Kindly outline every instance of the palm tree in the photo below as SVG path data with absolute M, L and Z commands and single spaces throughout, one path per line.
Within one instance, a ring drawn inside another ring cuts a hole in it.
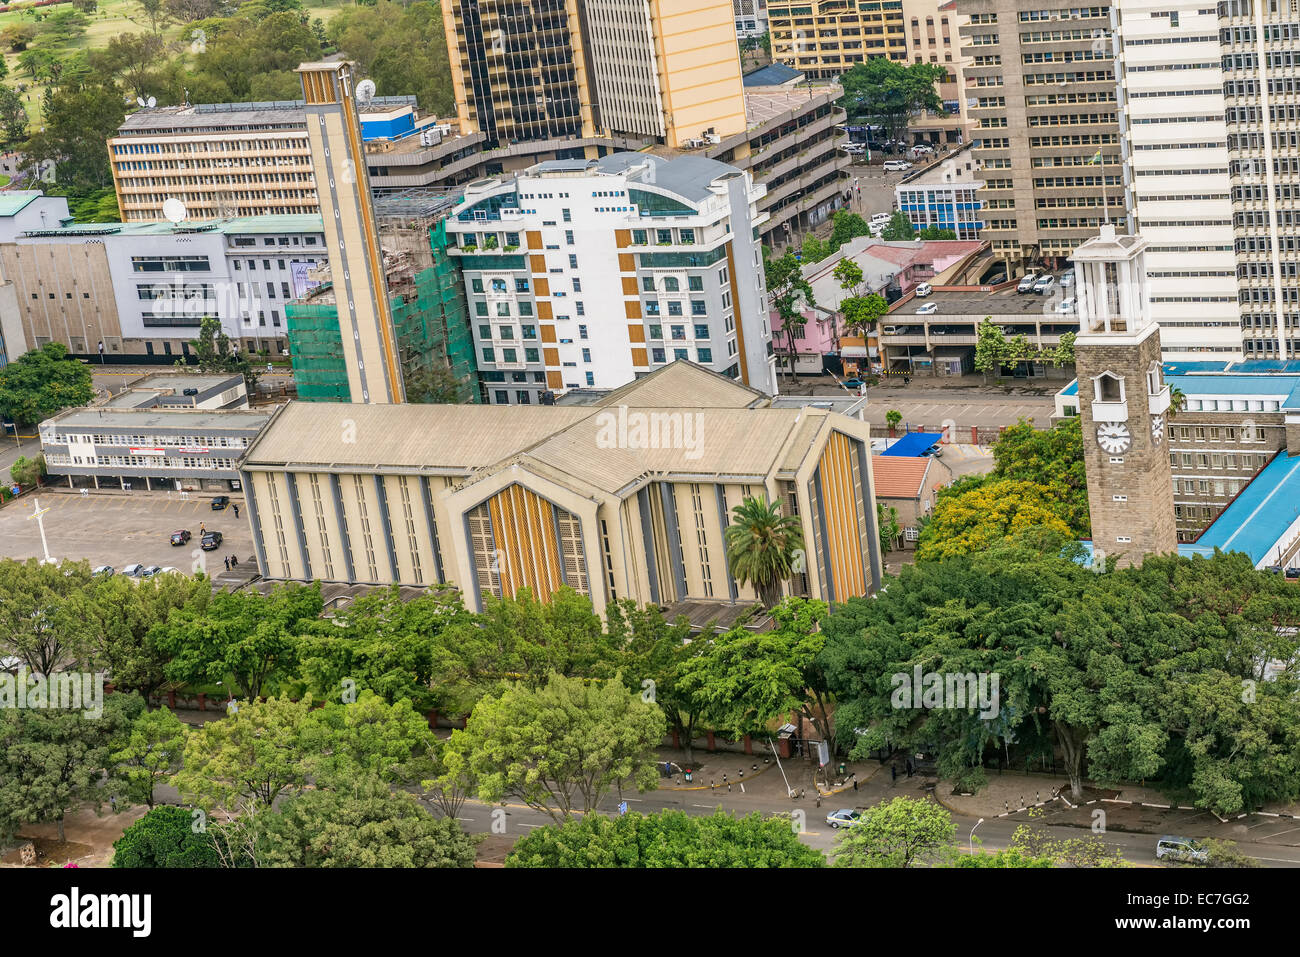
M 1170 391 L 1170 406 L 1168 412 L 1169 418 L 1174 418 L 1182 408 L 1186 401 L 1186 396 L 1180 388 L 1176 387 L 1172 387 Z
M 779 503 L 749 496 L 733 509 L 733 519 L 725 533 L 727 559 L 733 575 L 740 584 L 753 584 L 765 609 L 775 606 L 782 598 L 782 583 L 799 569 L 795 566 L 803 560 L 804 546 L 801 524 L 796 517 L 782 515 Z

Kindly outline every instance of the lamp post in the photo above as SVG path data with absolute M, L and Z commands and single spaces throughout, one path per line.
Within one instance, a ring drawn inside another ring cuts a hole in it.
M 970 852 L 973 856 L 974 853 L 973 842 L 973 836 L 975 831 L 986 819 L 980 818 L 972 828 L 968 840 Z

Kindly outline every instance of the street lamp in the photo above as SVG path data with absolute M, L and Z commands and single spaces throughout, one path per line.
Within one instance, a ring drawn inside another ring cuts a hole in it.
M 972 828 L 969 837 L 969 843 L 970 853 L 974 855 L 973 840 L 973 836 L 975 831 L 986 819 L 980 818 Z

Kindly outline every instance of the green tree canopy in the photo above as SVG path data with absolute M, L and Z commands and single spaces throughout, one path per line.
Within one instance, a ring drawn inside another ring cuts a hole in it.
M 729 569 L 738 583 L 753 585 L 764 608 L 771 608 L 781 599 L 783 583 L 798 571 L 804 556 L 804 543 L 801 525 L 797 517 L 783 515 L 780 502 L 748 496 L 733 509 L 732 519 L 724 534 Z
M 90 367 L 68 358 L 68 349 L 60 343 L 52 342 L 24 354 L 15 361 L 0 368 L 0 416 L 26 425 L 35 425 L 67 408 L 88 405 L 95 397 Z
M 843 831 L 837 842 L 834 859 L 836 867 L 868 867 L 905 868 L 938 861 L 951 850 L 955 827 L 949 811 L 934 802 L 901 796 L 864 810 L 855 825 Z
M 213 868 L 221 866 L 220 860 L 205 828 L 196 829 L 194 812 L 184 808 L 172 806 L 160 806 L 152 809 L 140 819 L 126 828 L 122 835 L 114 844 L 113 868 Z

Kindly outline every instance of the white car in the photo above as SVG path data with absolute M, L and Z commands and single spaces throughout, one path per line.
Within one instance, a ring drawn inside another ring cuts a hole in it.
M 903 160 L 890 160 L 883 163 L 883 169 L 887 171 L 903 171 L 912 168 L 913 164 Z
M 1209 864 L 1209 852 L 1202 842 L 1191 838 L 1167 835 L 1161 837 L 1158 841 L 1155 855 L 1157 860 L 1169 859 L 1175 861 L 1202 864 Z
M 1075 282 L 1075 274 L 1073 270 L 1062 273 L 1059 281 L 1060 287 L 1063 289 L 1072 287 Z
M 927 282 L 922 282 L 916 287 L 915 294 L 918 297 L 927 297 L 931 295 L 933 291 L 933 288 L 931 284 Z
M 167 566 L 161 568 L 156 574 L 183 574 L 177 567 Z
M 1076 306 L 1076 302 L 1075 298 L 1072 297 L 1061 300 L 1056 307 L 1056 313 L 1071 313 L 1075 312 Z
M 104 565 L 100 565 L 92 569 L 92 574 L 99 577 L 110 577 L 115 574 L 115 570 L 112 566 Z
M 827 824 L 833 829 L 838 829 L 841 827 L 852 827 L 858 823 L 861 816 L 859 811 L 851 809 L 839 809 L 829 813 L 826 818 Z
M 1049 274 L 1038 277 L 1033 286 L 1034 293 L 1041 295 L 1045 295 L 1049 293 L 1055 284 L 1055 277 Z
M 1027 293 L 1032 292 L 1037 281 L 1038 277 L 1036 273 L 1031 272 L 1025 274 L 1020 280 L 1016 288 L 1017 293 Z
M 916 311 L 916 315 L 930 315 L 936 313 L 938 308 L 938 304 L 934 302 L 929 302 L 919 307 Z
M 884 224 L 889 222 L 892 217 L 892 213 L 882 212 L 872 213 L 870 221 L 871 224 Z
M 122 574 L 127 577 L 136 578 L 142 577 L 146 569 L 145 565 L 138 563 L 126 566 L 122 571 Z
M 933 147 L 925 144 L 919 144 L 911 148 L 911 152 L 917 155 L 922 155 L 931 154 L 934 152 Z

